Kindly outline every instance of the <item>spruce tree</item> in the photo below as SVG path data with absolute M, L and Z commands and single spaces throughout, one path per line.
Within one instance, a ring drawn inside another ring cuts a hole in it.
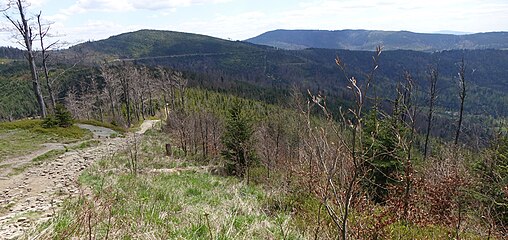
M 244 177 L 247 171 L 249 163 L 255 155 L 251 149 L 251 140 L 253 133 L 252 118 L 246 114 L 240 101 L 235 101 L 228 111 L 228 115 L 226 121 L 224 133 L 222 137 L 222 142 L 224 146 L 224 150 L 221 152 L 226 161 L 226 170 L 228 174 L 240 177 Z

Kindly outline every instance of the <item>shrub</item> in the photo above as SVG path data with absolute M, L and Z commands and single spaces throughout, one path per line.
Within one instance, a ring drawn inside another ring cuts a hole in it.
M 485 155 L 486 157 L 476 164 L 475 170 L 479 179 L 478 184 L 478 188 L 476 192 L 477 197 L 483 204 L 486 208 L 490 209 L 492 220 L 503 229 L 507 230 L 508 224 L 508 137 L 502 137 L 493 143 L 490 149 L 488 149 Z
M 58 126 L 63 127 L 68 127 L 72 125 L 73 123 L 73 121 L 71 113 L 61 104 L 57 104 L 55 108 L 55 117 L 58 123 Z
M 375 202 L 380 203 L 385 201 L 388 193 L 387 189 L 389 185 L 397 183 L 394 177 L 402 168 L 401 156 L 403 151 L 399 145 L 397 133 L 402 133 L 406 130 L 399 124 L 397 124 L 393 117 L 379 119 L 377 115 L 377 111 L 373 110 L 366 118 L 364 129 L 364 150 L 369 159 L 368 164 L 369 173 L 367 175 L 367 180 L 364 184 Z
M 43 120 L 42 125 L 42 127 L 45 128 L 52 128 L 58 126 L 58 121 L 54 115 L 49 115 Z

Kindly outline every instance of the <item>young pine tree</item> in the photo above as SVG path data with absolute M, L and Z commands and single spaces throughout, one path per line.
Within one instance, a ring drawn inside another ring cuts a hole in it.
M 222 155 L 226 160 L 226 170 L 228 174 L 243 178 L 247 172 L 250 163 L 254 157 L 254 153 L 252 150 L 252 143 L 251 139 L 253 134 L 252 118 L 246 114 L 240 101 L 236 101 L 229 109 L 225 125 L 225 130 L 222 137 L 222 142 L 224 146 L 224 150 L 222 151 Z

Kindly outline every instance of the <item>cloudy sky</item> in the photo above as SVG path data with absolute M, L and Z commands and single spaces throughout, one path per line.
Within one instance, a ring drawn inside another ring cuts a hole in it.
M 436 32 L 444 30 L 467 32 L 508 31 L 508 0 L 426 0 L 422 1 L 402 0 L 28 0 L 30 16 L 41 11 L 45 19 L 53 23 L 52 33 L 60 39 L 73 44 L 89 40 L 97 40 L 121 33 L 143 29 L 171 30 L 203 34 L 228 39 L 243 40 L 273 29 L 314 29 L 329 30 L 352 29 L 387 30 L 407 30 L 417 32 Z M 0 35 L 0 45 L 15 45 L 12 35 L 4 31 L 8 23 L 4 16 L 0 23 L 3 31 Z

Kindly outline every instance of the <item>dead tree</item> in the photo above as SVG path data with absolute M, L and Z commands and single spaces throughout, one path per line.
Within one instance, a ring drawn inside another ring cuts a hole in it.
M 459 66 L 459 71 L 458 75 L 459 79 L 459 92 L 460 104 L 459 117 L 458 121 L 456 134 L 455 136 L 454 145 L 457 145 L 461 131 L 461 128 L 463 120 L 464 105 L 466 94 L 465 70 L 465 64 L 464 59 L 463 57 Z
M 404 185 L 403 208 L 403 218 L 407 221 L 409 213 L 409 208 L 412 185 L 413 180 L 412 177 L 413 173 L 412 156 L 412 152 L 413 144 L 415 139 L 416 131 L 416 118 L 418 111 L 417 106 L 415 103 L 415 95 L 414 97 L 415 87 L 414 82 L 412 77 L 410 73 L 406 72 L 404 76 L 406 83 L 402 91 L 397 91 L 398 95 L 402 98 L 401 104 L 402 103 L 401 109 L 402 115 L 402 123 L 410 129 L 409 136 L 404 136 L 405 134 L 396 133 L 398 138 L 403 140 L 398 144 L 401 144 L 404 151 L 406 159 L 405 158 L 404 174 L 403 179 Z
M 25 7 L 25 1 L 19 0 L 14 1 L 10 1 L 8 6 L 15 6 L 19 15 L 19 19 L 17 20 L 13 17 L 9 15 L 4 13 L 4 16 L 11 22 L 22 37 L 22 41 L 18 42 L 26 49 L 26 58 L 29 64 L 31 74 L 33 91 L 36 97 L 39 108 L 39 112 L 44 119 L 47 115 L 47 111 L 46 107 L 42 93 L 38 74 L 34 54 L 33 45 L 33 41 L 36 36 L 32 33 L 32 28 L 29 24 L 29 21 L 26 16 Z
M 430 84 L 429 95 L 429 109 L 427 119 L 427 129 L 425 138 L 424 151 L 424 159 L 426 160 L 428 156 L 428 146 L 430 134 L 431 132 L 432 124 L 434 109 L 435 102 L 437 98 L 437 87 L 436 89 L 438 78 L 438 72 L 437 68 L 432 67 L 429 71 L 429 80 Z
M 117 104 L 117 89 L 118 83 L 117 81 L 118 79 L 114 71 L 107 63 L 104 63 L 100 65 L 100 73 L 103 79 L 105 84 L 104 86 L 104 90 L 108 98 L 110 111 L 111 113 L 112 120 L 116 122 L 117 120 L 117 110 L 116 112 Z
M 377 47 L 373 60 L 373 66 L 370 73 L 367 74 L 364 84 L 362 84 L 354 77 L 349 77 L 345 69 L 345 65 L 339 57 L 336 58 L 336 63 L 344 73 L 348 83 L 348 89 L 350 89 L 355 101 L 352 107 L 348 109 L 348 117 L 345 113 L 341 115 L 345 125 L 351 133 L 351 137 L 347 139 L 344 136 L 344 132 L 333 116 L 326 105 L 325 97 L 320 95 L 315 95 L 309 94 L 312 99 L 312 103 L 320 108 L 326 116 L 327 122 L 326 127 L 319 128 L 311 126 L 310 115 L 308 115 L 307 120 L 308 129 L 309 133 L 307 147 L 310 154 L 310 158 L 315 159 L 316 167 L 320 171 L 324 178 L 324 192 L 322 198 L 322 203 L 336 227 L 339 233 L 338 239 L 346 240 L 350 236 L 348 219 L 354 204 L 354 199 L 358 194 L 358 188 L 366 173 L 366 166 L 369 160 L 366 155 L 363 141 L 364 127 L 364 108 L 368 99 L 371 86 L 374 79 L 374 74 L 378 66 L 378 59 L 382 51 L 381 47 Z M 311 102 L 308 107 L 307 114 L 309 114 Z
M 44 30 L 41 21 L 41 16 L 42 12 L 40 12 L 37 16 L 37 20 L 39 33 L 39 37 L 41 50 L 42 60 L 42 65 L 44 76 L 46 81 L 46 85 L 49 97 L 50 97 L 51 108 L 54 109 L 56 105 L 56 103 L 52 83 L 49 77 L 49 73 L 47 65 L 47 62 L 49 57 L 48 50 L 52 48 L 57 42 L 52 43 L 47 46 L 44 45 L 44 40 L 48 35 L 51 25 L 48 25 Z
M 122 100 L 125 105 L 126 109 L 126 113 L 127 127 L 131 127 L 132 120 L 131 111 L 131 79 L 129 75 L 128 76 L 128 71 L 124 71 L 119 75 L 120 86 L 123 96 L 122 95 Z M 127 68 L 128 66 L 124 63 L 123 67 Z

